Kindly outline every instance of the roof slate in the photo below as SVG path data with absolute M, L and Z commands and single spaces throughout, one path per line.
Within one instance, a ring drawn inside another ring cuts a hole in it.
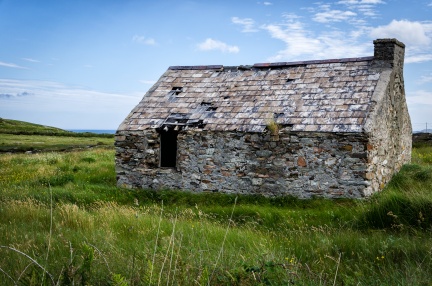
M 373 57 L 344 59 L 287 63 L 256 64 L 252 66 L 229 67 L 213 66 L 170 67 L 154 86 L 149 90 L 142 100 L 120 127 L 121 130 L 144 130 L 150 128 L 159 128 L 163 125 L 189 127 L 197 126 L 209 130 L 233 130 L 253 132 L 263 132 L 270 121 L 274 121 L 278 124 L 292 126 L 292 131 L 345 132 L 361 132 L 368 112 L 372 96 L 381 72 L 371 68 Z

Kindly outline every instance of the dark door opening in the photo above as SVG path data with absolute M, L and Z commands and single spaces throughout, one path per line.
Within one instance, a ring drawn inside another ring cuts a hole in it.
M 177 149 L 177 138 L 178 132 L 171 130 L 167 130 L 169 131 L 161 131 L 160 136 L 161 143 L 160 160 L 160 167 L 176 167 Z

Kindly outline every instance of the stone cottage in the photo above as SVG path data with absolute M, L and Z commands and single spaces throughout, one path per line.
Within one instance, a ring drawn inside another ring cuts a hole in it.
M 249 194 L 261 194 L 267 196 L 293 195 L 302 198 L 315 196 L 333 198 L 347 197 L 360 198 L 381 190 L 402 165 L 411 160 L 411 125 L 405 98 L 403 74 L 404 44 L 394 39 L 379 39 L 374 41 L 374 55 L 370 57 L 256 64 L 248 66 L 173 66 L 166 71 L 131 112 L 119 127 L 116 134 L 116 167 L 118 186 L 131 188 L 176 189 L 198 192 L 215 192 Z

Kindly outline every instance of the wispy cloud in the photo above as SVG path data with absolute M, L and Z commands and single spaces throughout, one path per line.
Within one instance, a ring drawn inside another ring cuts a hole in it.
M 432 91 L 418 90 L 411 93 L 412 94 L 411 96 L 407 96 L 406 99 L 408 104 L 415 104 L 428 105 L 432 105 Z
M 432 61 L 432 54 L 414 54 L 412 55 L 408 54 L 405 58 L 405 63 L 420 63 L 430 61 Z
M 35 122 L 39 122 L 42 120 L 48 125 L 64 128 L 100 129 L 102 127 L 112 129 L 116 128 L 142 97 L 142 93 L 132 94 L 125 94 L 102 92 L 92 90 L 77 86 L 71 86 L 56 82 L 28 80 L 20 80 L 0 79 L 0 113 L 2 117 Z
M 386 4 L 386 2 L 379 0 L 342 0 L 337 2 L 337 4 L 340 4 L 345 5 L 351 10 L 356 10 L 364 16 L 366 17 L 370 17 L 375 18 L 378 14 L 378 13 L 375 6 L 381 4 Z
M 0 66 L 12 68 L 23 69 L 28 69 L 28 68 L 20 66 L 16 64 L 12 63 L 8 63 L 0 61 Z
M 133 42 L 146 45 L 155 45 L 157 44 L 154 38 L 148 38 L 144 36 L 138 35 L 134 35 L 132 39 Z
M 263 2 L 264 5 L 269 6 L 274 4 L 270 2 Z
M 0 98 L 13 98 L 25 96 L 30 96 L 34 95 L 33 93 L 25 92 L 21 92 L 19 93 L 14 94 L 6 93 L 0 93 Z
M 34 63 L 41 63 L 39 62 L 41 61 L 30 58 L 22 58 L 22 60 L 23 60 Z
M 385 2 L 381 0 L 342 0 L 337 3 L 339 4 L 353 5 L 366 4 L 384 4 Z
M 333 10 L 329 10 L 327 11 L 318 13 L 317 12 L 313 18 L 314 21 L 322 23 L 335 22 L 345 21 L 348 20 L 357 15 L 356 13 L 349 11 Z
M 422 75 L 418 81 L 418 83 L 422 84 L 427 83 L 428 83 L 432 82 L 432 74 L 424 76 L 423 77 Z
M 239 47 L 235 46 L 229 45 L 223 42 L 209 38 L 207 38 L 204 42 L 197 44 L 198 50 L 205 51 L 218 50 L 222 52 L 233 53 L 237 53 L 240 51 Z
M 235 24 L 243 26 L 243 30 L 242 28 L 241 32 L 249 33 L 247 32 L 258 32 L 259 30 L 255 27 L 255 23 L 253 19 L 249 18 L 243 18 L 233 17 L 232 16 L 231 21 Z
M 129 96 L 122 94 L 100 92 L 91 90 L 76 86 L 69 86 L 61 83 L 45 81 L 27 80 L 22 80 L 0 79 L 0 93 L 5 94 L 14 95 L 15 97 L 24 96 L 29 96 L 29 95 L 41 98 L 59 99 L 68 101 L 81 102 L 85 102 L 92 101 L 94 97 L 106 98 L 104 100 L 121 99 L 129 98 Z
M 320 2 L 303 10 L 310 12 L 314 21 L 326 24 L 325 29 L 313 29 L 311 23 L 305 22 L 306 15 L 300 16 L 294 13 L 284 14 L 284 20 L 278 23 L 262 25 L 258 27 L 268 32 L 272 38 L 282 41 L 285 45 L 284 49 L 280 50 L 272 56 L 268 57 L 267 61 L 284 61 L 367 56 L 372 54 L 371 39 L 384 38 L 396 38 L 406 44 L 405 63 L 417 63 L 432 61 L 432 21 L 426 21 L 422 22 L 405 20 L 393 20 L 387 25 L 372 27 L 365 19 L 375 13 L 376 5 L 386 4 L 380 0 L 344 0 L 335 3 L 339 5 L 347 5 L 348 10 L 332 9 L 333 4 Z M 343 21 L 352 25 L 341 30 L 337 23 Z
M 263 25 L 262 28 L 268 31 L 273 38 L 283 41 L 285 44 L 285 49 L 279 51 L 276 55 L 269 58 L 268 61 L 287 61 L 298 60 L 336 58 L 348 57 L 347 52 L 350 50 L 349 57 L 366 56 L 370 45 L 361 44 L 348 34 L 338 31 L 328 31 L 320 33 L 313 32 L 305 28 L 305 24 L 300 21 L 300 18 L 292 14 L 286 15 L 287 22 L 280 24 Z

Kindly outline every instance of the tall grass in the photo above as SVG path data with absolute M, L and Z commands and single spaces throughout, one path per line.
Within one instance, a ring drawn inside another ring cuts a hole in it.
M 432 276 L 431 193 L 430 148 L 413 150 L 413 165 L 406 165 L 384 191 L 365 201 L 351 200 L 299 200 L 291 197 L 279 198 L 268 198 L 253 196 L 233 196 L 217 194 L 196 194 L 167 191 L 125 190 L 116 187 L 112 149 L 62 153 L 0 155 L 0 276 L 1 285 L 49 285 L 53 284 L 64 285 L 358 285 L 428 285 Z

